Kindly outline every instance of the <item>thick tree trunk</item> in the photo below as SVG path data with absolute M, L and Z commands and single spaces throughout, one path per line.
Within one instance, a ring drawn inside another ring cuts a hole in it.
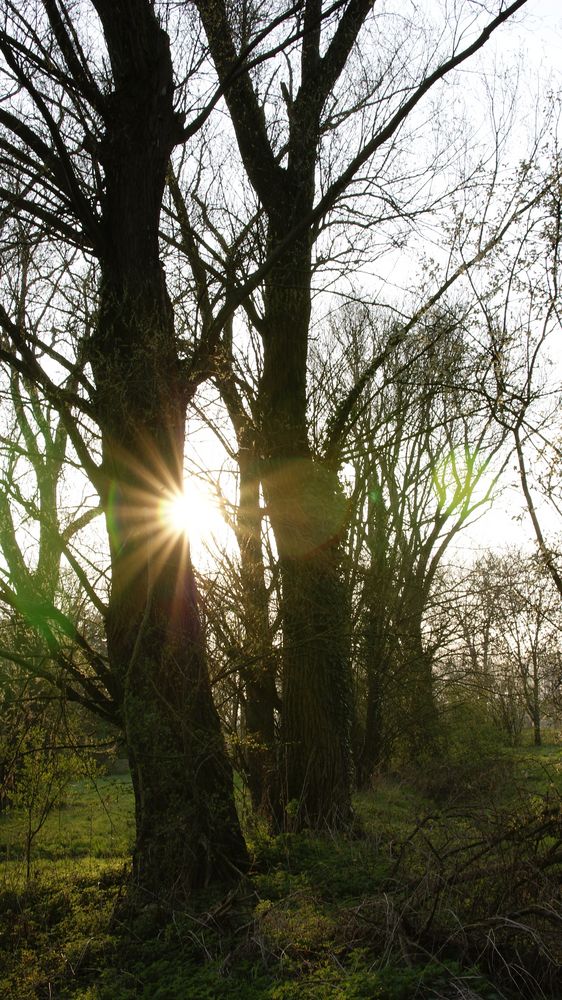
M 122 553 L 113 559 L 114 576 L 107 627 L 110 662 L 121 678 L 123 719 L 135 794 L 136 836 L 133 864 L 133 885 L 139 900 L 173 902 L 214 881 L 233 882 L 244 867 L 246 857 L 233 799 L 232 773 L 225 751 L 218 717 L 212 701 L 192 570 L 185 542 L 176 542 L 160 571 L 151 569 L 158 558 L 150 542 L 124 545 Z
M 307 351 L 310 314 L 310 248 L 307 237 L 287 254 L 272 271 L 265 299 L 264 369 L 260 395 L 266 455 L 264 482 L 267 504 L 279 554 L 282 586 L 283 660 L 281 775 L 284 823 L 292 829 L 334 827 L 347 825 L 351 817 L 351 688 L 349 668 L 349 608 L 340 566 L 340 546 L 345 518 L 345 504 L 336 475 L 312 458 L 308 442 L 306 408 Z M 272 223 L 269 236 L 273 246 L 292 222 L 288 211 L 276 226 Z
M 290 829 L 344 826 L 351 819 L 351 690 L 349 660 L 349 609 L 341 568 L 341 541 L 345 519 L 345 502 L 336 475 L 311 456 L 307 431 L 306 398 L 307 355 L 310 314 L 310 249 L 308 235 L 273 267 L 265 295 L 264 369 L 260 390 L 264 459 L 262 476 L 267 505 L 279 555 L 282 591 L 283 665 L 281 747 L 282 817 Z M 270 229 L 270 242 L 273 247 L 292 223 L 288 210 Z
M 312 550 L 307 556 L 282 557 L 284 669 L 283 677 L 281 770 L 287 826 L 292 829 L 305 827 L 333 829 L 347 825 L 351 818 L 351 699 L 349 677 L 348 623 L 347 599 L 339 573 L 337 544 L 330 544 L 320 552 Z
M 130 3 L 108 4 L 100 0 L 96 3 L 104 24 L 115 80 L 102 153 L 106 180 L 106 199 L 103 208 L 105 243 L 102 257 L 99 318 L 91 354 L 97 393 L 97 413 L 102 436 L 106 518 L 110 538 L 112 583 L 107 622 L 108 654 L 119 684 L 123 721 L 135 791 L 136 831 L 133 872 L 137 900 L 172 902 L 213 881 L 236 879 L 246 863 L 246 852 L 234 806 L 232 776 L 210 690 L 194 577 L 185 540 L 173 536 L 161 515 L 164 496 L 182 488 L 185 400 L 176 348 L 172 311 L 159 258 L 158 229 L 166 166 L 179 129 L 172 107 L 173 83 L 167 36 L 158 25 L 150 3 L 134 3 L 136 19 L 131 20 Z

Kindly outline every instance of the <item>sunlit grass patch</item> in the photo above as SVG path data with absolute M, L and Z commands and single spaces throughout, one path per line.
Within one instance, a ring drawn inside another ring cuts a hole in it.
M 84 779 L 69 786 L 62 801 L 53 808 L 33 844 L 32 859 L 35 873 L 45 868 L 43 862 L 83 857 L 111 858 L 130 853 L 134 832 L 134 807 L 131 783 L 128 774 Z M 17 809 L 9 809 L 0 819 L 0 880 L 3 870 L 12 870 L 23 857 L 25 816 Z
M 110 928 L 115 899 L 123 882 L 124 859 L 115 858 L 111 861 L 85 857 L 76 859 L 60 858 L 52 862 L 40 861 L 32 879 L 27 883 L 21 866 L 13 862 L 4 873 L 4 879 L 0 887 L 0 996 L 16 1000 L 35 1000 L 39 997 L 58 997 L 66 995 L 66 989 L 79 977 L 90 974 L 106 962 L 114 946 Z

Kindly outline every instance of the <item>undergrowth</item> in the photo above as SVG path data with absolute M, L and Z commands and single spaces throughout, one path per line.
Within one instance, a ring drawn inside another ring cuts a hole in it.
M 225 997 L 243 1000 L 454 1000 L 554 1000 L 561 995 L 562 927 L 560 888 L 562 869 L 562 828 L 560 754 L 524 748 L 516 756 L 508 788 L 487 780 L 485 792 L 463 803 L 457 789 L 449 796 L 440 774 L 440 795 L 429 794 L 427 784 L 380 779 L 372 791 L 355 798 L 362 835 L 340 836 L 296 834 L 272 837 L 254 826 L 248 831 L 254 864 L 249 879 L 225 899 L 203 896 L 188 910 L 165 915 L 150 908 L 125 924 L 120 922 L 118 904 L 125 890 L 132 819 L 130 794 L 125 779 L 100 779 L 95 790 L 84 783 L 73 788 L 64 807 L 50 819 L 37 845 L 31 879 L 26 883 L 17 844 L 18 816 L 0 818 L 0 838 L 3 861 L 0 882 L 0 996 L 12 1000 L 215 1000 Z

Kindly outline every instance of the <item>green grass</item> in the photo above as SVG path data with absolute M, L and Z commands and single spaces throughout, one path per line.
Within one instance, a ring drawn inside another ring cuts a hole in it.
M 516 763 L 519 783 L 526 783 L 529 790 L 541 794 L 547 794 L 555 790 L 562 794 L 562 733 L 548 731 L 543 734 L 543 746 L 535 747 L 532 743 L 532 733 L 526 730 L 521 745 L 512 749 L 508 752 Z
M 52 810 L 36 839 L 32 854 L 35 875 L 45 870 L 50 863 L 62 864 L 76 858 L 99 859 L 129 856 L 134 834 L 134 805 L 131 781 L 128 775 L 96 777 L 72 783 L 67 790 L 63 801 Z M 0 877 L 5 881 L 22 866 L 24 850 L 25 817 L 15 809 L 0 816 Z
M 423 781 L 379 780 L 373 791 L 356 797 L 358 830 L 348 836 L 270 835 L 248 832 L 253 859 L 252 875 L 220 923 L 210 918 L 208 897 L 161 925 L 149 911 L 129 927 L 120 925 L 115 905 L 123 892 L 133 832 L 133 799 L 129 776 L 108 776 L 72 784 L 63 805 L 52 812 L 34 845 L 31 881 L 26 884 L 23 860 L 22 819 L 15 811 L 0 817 L 0 996 L 15 1000 L 216 1000 L 437 1000 L 467 992 L 484 1000 L 555 998 L 560 995 L 553 971 L 561 946 L 540 921 L 516 934 L 485 923 L 493 915 L 559 894 L 560 864 L 555 869 L 552 889 L 547 855 L 556 845 L 556 817 L 541 834 L 546 806 L 562 793 L 562 744 L 552 740 L 539 749 L 526 745 L 506 752 L 511 762 L 511 784 L 487 783 L 480 803 L 463 807 L 457 798 L 432 800 Z M 532 831 L 527 839 L 515 836 L 519 828 Z M 521 974 L 509 971 L 523 963 Z M 460 764 L 454 761 L 457 782 Z

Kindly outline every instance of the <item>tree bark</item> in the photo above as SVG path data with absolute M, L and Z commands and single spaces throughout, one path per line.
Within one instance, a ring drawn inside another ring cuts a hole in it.
M 283 671 L 281 773 L 286 824 L 291 830 L 305 827 L 336 829 L 347 825 L 351 818 L 351 699 L 349 677 L 349 658 L 347 598 L 340 576 L 337 543 L 328 542 L 325 548 L 297 556 L 281 556 L 283 596 Z
M 306 406 L 307 353 L 310 312 L 311 251 L 309 235 L 294 244 L 273 268 L 266 288 L 264 324 L 264 364 L 259 399 L 264 456 L 262 477 L 267 506 L 278 550 L 282 591 L 283 663 L 281 749 L 282 804 L 285 822 L 291 829 L 347 826 L 351 817 L 351 700 L 348 599 L 341 571 L 341 545 L 347 509 L 336 474 L 312 455 L 308 440 Z M 295 215 L 312 196 L 314 186 L 303 183 L 290 196 L 275 220 L 270 221 L 269 243 L 274 247 L 291 228 Z
M 186 541 L 157 524 L 164 496 L 182 488 L 186 396 L 177 355 L 172 310 L 159 257 L 158 227 L 167 163 L 181 126 L 173 110 L 173 82 L 168 40 L 148 3 L 134 4 L 136 17 L 131 19 L 130 3 L 95 3 L 104 27 L 116 85 L 109 101 L 102 155 L 106 184 L 103 212 L 104 244 L 102 252 L 99 317 L 90 355 L 97 391 L 96 408 L 102 437 L 106 519 L 110 540 L 112 584 L 107 621 L 108 654 L 119 683 L 123 721 L 135 791 L 136 835 L 133 864 L 133 890 L 139 901 L 173 902 L 214 881 L 233 881 L 246 865 L 246 852 L 234 805 L 232 775 L 211 693 L 195 582 Z
M 372 484 L 367 493 L 367 511 L 366 538 L 370 562 L 366 572 L 363 590 L 364 608 L 363 653 L 367 686 L 366 708 L 363 738 L 356 765 L 358 787 L 368 787 L 373 777 L 375 767 L 383 762 L 383 757 L 389 755 L 388 736 L 383 730 L 385 720 L 388 730 L 388 700 L 385 696 L 391 681 L 391 662 L 393 658 L 391 618 L 390 606 L 396 584 L 392 577 L 388 551 L 389 539 L 388 513 L 383 499 L 381 486 L 373 469 L 371 475 Z

